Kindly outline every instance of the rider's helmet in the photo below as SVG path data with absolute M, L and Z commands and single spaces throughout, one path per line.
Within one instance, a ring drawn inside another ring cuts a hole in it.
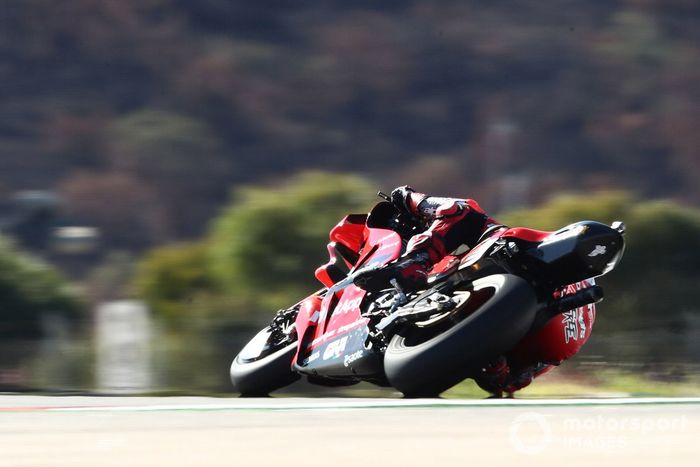
M 410 204 L 411 193 L 415 193 L 415 190 L 411 187 L 407 185 L 403 185 L 395 188 L 391 193 L 391 202 L 397 207 L 403 209 L 406 213 L 411 213 L 412 211 Z

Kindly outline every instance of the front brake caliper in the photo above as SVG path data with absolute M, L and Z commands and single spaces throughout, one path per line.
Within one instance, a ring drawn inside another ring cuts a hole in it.
M 434 294 L 427 298 L 435 307 L 436 311 L 441 312 L 450 311 L 456 306 L 456 302 L 449 296 L 437 292 Z

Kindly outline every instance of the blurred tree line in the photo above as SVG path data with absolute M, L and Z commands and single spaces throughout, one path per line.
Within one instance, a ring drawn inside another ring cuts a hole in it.
M 81 301 L 77 290 L 73 287 L 53 268 L 41 261 L 19 252 L 15 246 L 6 239 L 0 238 L 0 339 L 15 338 L 29 339 L 43 337 L 45 333 L 45 320 L 47 316 L 57 316 L 73 322 L 83 319 Z
M 0 236 L 0 390 L 14 390 L 29 385 L 28 380 L 35 376 L 39 365 L 46 363 L 48 352 L 42 352 L 42 346 L 36 344 L 60 337 L 73 338 L 82 335 L 83 326 L 86 322 L 85 302 L 78 289 L 68 282 L 56 269 L 18 249 L 14 243 Z M 73 365 L 65 365 L 54 358 L 51 374 L 69 378 L 74 376 L 82 370 L 89 368 L 89 364 Z M 76 378 L 68 385 L 74 387 L 84 384 L 90 378 Z M 55 387 L 57 381 L 47 382 L 46 387 Z
M 195 238 L 225 202 L 231 184 L 251 183 L 306 168 L 360 171 L 383 182 L 422 182 L 422 188 L 474 196 L 494 211 L 509 205 L 498 192 L 517 178 L 526 184 L 521 201 L 535 204 L 560 189 L 622 187 L 650 197 L 663 196 L 699 203 L 700 154 L 696 126 L 700 104 L 699 2 L 688 0 L 613 0 L 605 2 L 566 2 L 554 8 L 534 0 L 478 2 L 474 0 L 361 2 L 275 2 L 152 0 L 28 0 L 1 4 L 0 18 L 0 194 L 24 188 L 51 188 L 64 196 L 66 218 L 100 227 L 105 248 L 139 251 L 162 242 Z
M 319 172 L 306 172 L 286 181 L 263 187 L 244 187 L 236 190 L 228 207 L 212 223 L 208 232 L 198 241 L 161 247 L 150 251 L 141 261 L 134 278 L 134 293 L 146 299 L 154 312 L 176 326 L 180 323 L 190 326 L 192 319 L 210 319 L 217 327 L 249 321 L 265 322 L 273 311 L 290 305 L 321 287 L 313 275 L 315 269 L 329 259 L 325 247 L 330 229 L 349 212 L 367 212 L 375 192 L 368 181 L 358 177 Z

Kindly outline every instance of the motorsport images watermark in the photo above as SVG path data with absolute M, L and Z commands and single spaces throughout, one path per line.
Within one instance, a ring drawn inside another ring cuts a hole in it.
M 569 417 L 562 419 L 546 416 L 538 412 L 525 412 L 515 418 L 509 427 L 509 439 L 515 450 L 524 454 L 537 454 L 546 450 L 552 443 L 567 447 L 601 451 L 618 451 L 627 448 L 632 440 L 638 440 L 643 436 L 653 434 L 686 432 L 688 428 L 687 416 L 660 416 L 655 417 L 635 416 L 616 416 L 596 415 L 581 417 Z

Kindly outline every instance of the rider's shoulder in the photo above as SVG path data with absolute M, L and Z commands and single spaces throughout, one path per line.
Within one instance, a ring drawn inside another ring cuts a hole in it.
M 484 209 L 482 208 L 476 200 L 472 199 L 467 199 L 463 200 L 465 204 L 467 204 L 469 208 L 480 213 L 485 213 Z
M 436 208 L 436 217 L 447 217 L 455 215 L 461 213 L 464 209 L 468 207 L 464 200 L 453 198 L 447 198 Z
M 468 198 L 467 199 L 457 198 L 441 198 L 439 204 L 436 208 L 435 213 L 437 217 L 448 217 L 460 214 L 464 211 L 473 211 L 484 214 L 485 212 L 476 200 Z

